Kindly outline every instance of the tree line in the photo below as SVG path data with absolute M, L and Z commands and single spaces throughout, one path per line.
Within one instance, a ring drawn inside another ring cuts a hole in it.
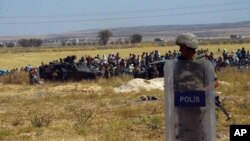
M 20 45 L 22 47 L 39 47 L 44 43 L 42 39 L 35 38 L 31 38 L 29 39 L 21 39 L 16 42 L 8 42 L 4 44 L 0 43 L 0 47 L 6 46 L 7 47 L 13 47 L 17 45 Z M 94 43 L 89 43 L 92 44 L 97 44 L 106 46 L 108 43 L 110 39 L 113 35 L 113 34 L 110 30 L 104 29 L 106 30 L 101 30 L 99 31 L 97 36 L 98 42 Z M 116 42 L 112 41 L 111 40 L 110 44 L 119 44 L 126 43 L 124 44 L 133 43 L 131 44 L 137 43 L 141 43 L 142 41 L 143 36 L 140 34 L 134 34 L 130 36 L 128 40 L 127 38 L 123 43 L 121 39 L 118 39 Z M 69 45 L 62 41 L 61 44 L 64 45 Z M 72 45 L 77 45 L 77 43 L 76 42 L 72 42 Z
M 21 39 L 16 42 L 12 41 L 4 43 L 0 42 L 0 47 L 4 47 L 4 46 L 12 48 L 11 47 L 17 46 L 17 44 L 23 47 L 38 47 L 42 45 L 43 44 L 43 40 L 39 39 L 32 38 L 30 39 Z
M 18 41 L 19 45 L 23 47 L 38 47 L 42 45 L 43 41 L 40 39 L 34 39 L 30 38 L 32 39 L 22 39 Z
M 102 30 L 98 32 L 99 45 L 106 45 L 108 42 L 110 38 L 111 36 L 112 38 L 113 33 L 111 31 L 104 29 L 106 30 Z M 131 43 L 138 43 L 142 42 L 142 35 L 140 34 L 134 34 L 130 36 L 129 41 Z

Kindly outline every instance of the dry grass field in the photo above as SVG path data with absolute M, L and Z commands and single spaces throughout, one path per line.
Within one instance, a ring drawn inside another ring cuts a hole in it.
M 132 79 L 130 76 L 123 76 L 107 80 L 101 79 L 90 81 L 55 83 L 51 83 L 47 82 L 39 85 L 28 85 L 27 82 L 26 74 L 20 74 L 14 77 L 20 81 L 24 81 L 24 83 L 14 84 L 3 84 L 3 78 L 0 78 L 0 140 L 24 140 L 67 141 L 161 141 L 165 140 L 164 92 L 160 90 L 149 90 L 151 91 L 141 90 L 139 93 L 133 92 L 118 94 L 112 89 L 126 83 Z M 250 124 L 250 74 L 249 70 L 241 70 L 234 68 L 224 68 L 216 74 L 221 82 L 217 90 L 222 99 L 224 105 L 233 116 L 231 120 L 225 121 L 226 118 L 220 110 L 217 110 L 217 137 L 218 141 L 229 141 L 229 125 L 234 124 Z M 17 49 L 0 49 L 0 68 L 9 69 L 24 66 L 28 64 L 35 65 L 40 65 L 41 61 L 47 62 L 56 59 L 70 55 L 77 55 L 77 57 L 85 55 L 107 54 L 111 52 L 119 52 L 122 57 L 127 57 L 129 53 L 141 54 L 143 52 L 159 49 L 162 54 L 169 50 L 177 49 L 177 47 L 166 47 L 138 46 L 133 48 L 117 49 L 89 49 L 85 50 L 81 48 L 65 48 Z M 216 53 L 218 48 L 224 49 L 225 47 L 229 51 L 244 47 L 250 50 L 250 44 L 238 44 L 234 45 L 201 46 L 203 48 L 208 48 Z M 141 101 L 139 97 L 143 95 L 158 96 L 158 101 Z
M 41 62 L 48 63 L 53 60 L 57 60 L 60 58 L 64 58 L 69 55 L 76 55 L 78 59 L 82 56 L 89 55 L 93 57 L 99 54 L 101 57 L 104 53 L 106 56 L 111 53 L 115 53 L 119 52 L 120 56 L 124 58 L 128 57 L 131 52 L 135 54 L 140 55 L 144 52 L 148 52 L 158 50 L 162 53 L 160 54 L 163 55 L 170 50 L 179 50 L 177 46 L 167 46 L 161 47 L 156 45 L 150 44 L 139 44 L 137 45 L 131 45 L 124 48 L 120 46 L 112 46 L 102 47 L 94 48 L 96 47 L 86 47 L 82 46 L 72 47 L 74 46 L 66 47 L 58 47 L 26 48 L 6 48 L 0 49 L 0 69 L 8 69 L 19 68 L 28 65 L 37 66 L 41 65 Z M 229 44 L 225 45 L 204 45 L 199 47 L 203 49 L 208 49 L 213 52 L 214 52 L 216 56 L 221 55 L 223 49 L 227 49 L 229 51 L 235 51 L 243 47 L 247 50 L 250 50 L 250 44 Z M 218 53 L 218 47 L 222 51 Z

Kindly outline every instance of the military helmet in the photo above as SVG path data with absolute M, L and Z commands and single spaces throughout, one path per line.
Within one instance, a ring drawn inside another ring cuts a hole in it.
M 178 36 L 177 36 L 176 40 L 176 44 L 178 45 L 182 45 L 183 44 L 190 48 L 197 49 L 198 47 L 198 42 L 197 38 L 194 34 L 188 33 L 184 33 L 186 34 L 182 34 Z

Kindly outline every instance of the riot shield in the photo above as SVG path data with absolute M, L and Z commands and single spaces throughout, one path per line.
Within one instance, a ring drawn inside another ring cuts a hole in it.
M 216 138 L 215 133 L 215 91 L 214 86 L 215 74 L 214 69 L 211 63 L 207 60 L 200 59 L 195 61 L 190 61 L 170 60 L 165 63 L 164 70 L 165 103 L 166 111 L 166 141 L 215 141 Z

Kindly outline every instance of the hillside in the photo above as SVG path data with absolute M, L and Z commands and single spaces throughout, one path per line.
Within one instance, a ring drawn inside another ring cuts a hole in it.
M 171 39 L 173 37 L 174 37 L 179 34 L 185 32 L 190 32 L 195 33 L 198 37 L 207 38 L 227 38 L 232 34 L 243 35 L 243 37 L 249 37 L 250 35 L 250 21 L 247 21 L 243 22 L 231 23 L 211 24 L 207 24 L 185 25 L 161 25 L 149 26 L 127 27 L 114 28 L 108 29 L 113 32 L 113 36 L 119 38 L 129 37 L 131 35 L 137 33 L 141 34 L 148 39 L 156 37 L 163 37 Z M 96 29 L 94 30 L 86 30 L 70 32 L 66 33 L 63 35 L 48 35 L 51 37 L 81 37 L 96 38 L 97 33 L 101 29 Z
M 113 34 L 113 38 L 127 38 L 131 35 L 137 33 L 141 34 L 144 36 L 144 40 L 151 40 L 155 38 L 156 37 L 160 37 L 169 40 L 173 39 L 175 36 L 181 33 L 187 32 L 191 32 L 196 34 L 199 38 L 228 38 L 231 34 L 242 35 L 243 39 L 245 37 L 250 37 L 250 21 L 245 21 L 244 22 L 230 23 L 210 24 L 206 24 L 184 25 L 158 25 L 146 26 L 128 27 L 124 27 L 112 28 L 108 29 L 111 30 Z M 38 38 L 51 38 L 55 39 L 74 38 L 80 38 L 95 39 L 97 36 L 98 31 L 102 29 L 90 29 L 88 30 L 73 31 L 62 33 L 64 34 L 52 34 L 36 36 Z M 0 36 L 0 40 L 13 40 L 23 38 L 30 38 L 33 36 L 17 36 L 13 37 L 7 36 L 9 37 Z

